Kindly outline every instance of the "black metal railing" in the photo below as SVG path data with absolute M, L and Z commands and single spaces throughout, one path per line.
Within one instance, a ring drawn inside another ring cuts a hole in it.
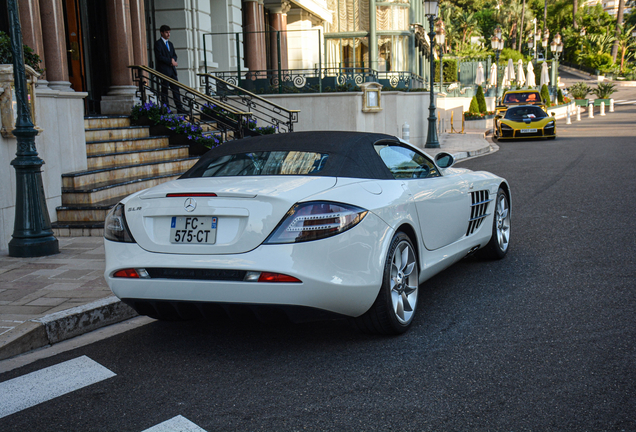
M 231 83 L 213 75 L 204 73 L 199 75 L 200 83 L 201 87 L 205 89 L 205 93 L 209 96 L 217 99 L 226 105 L 231 106 L 238 110 L 247 111 L 252 112 L 252 118 L 249 125 L 250 130 L 261 132 L 292 132 L 294 123 L 298 123 L 299 110 L 291 110 L 280 106 L 270 101 L 240 87 L 236 84 Z
M 138 86 L 137 95 L 144 105 L 147 102 L 153 102 L 160 106 L 164 105 L 183 117 L 191 123 L 202 127 L 211 134 L 220 133 L 223 140 L 242 138 L 246 135 L 254 135 L 250 132 L 249 125 L 254 121 L 252 112 L 237 109 L 218 100 L 185 85 L 146 66 L 130 66 L 134 83 Z M 172 89 L 176 87 L 179 91 L 178 97 Z M 211 109 L 214 105 L 216 110 Z
M 358 86 L 366 82 L 378 82 L 387 88 L 397 90 L 405 90 L 422 88 L 426 87 L 423 77 L 406 71 L 379 71 L 366 67 L 346 67 L 337 66 L 308 69 L 301 69 L 238 71 L 213 71 L 213 75 L 233 85 L 256 94 L 317 93 L 354 90 Z

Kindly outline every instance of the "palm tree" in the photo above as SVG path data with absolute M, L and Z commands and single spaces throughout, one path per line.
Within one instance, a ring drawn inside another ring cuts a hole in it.
M 618 46 L 618 53 L 620 53 L 620 72 L 623 73 L 625 61 L 629 59 L 633 55 L 633 51 L 636 50 L 636 42 L 631 35 L 634 30 L 636 26 L 633 26 L 627 29 L 623 28 L 615 44 L 619 45 Z
M 621 27 L 623 23 L 623 14 L 624 12 L 625 0 L 619 0 L 618 10 L 617 17 L 615 35 L 616 35 L 616 39 L 612 48 L 612 57 L 614 62 L 616 61 L 618 50 L 618 39 L 621 33 Z
M 474 14 L 464 10 L 456 17 L 457 28 L 461 31 L 462 35 L 461 49 L 465 44 L 468 37 L 469 42 L 472 34 L 478 27 L 477 25 L 478 23 L 474 16 Z

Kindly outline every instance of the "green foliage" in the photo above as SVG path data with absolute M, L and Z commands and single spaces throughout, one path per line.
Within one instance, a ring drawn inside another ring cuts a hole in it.
M 586 83 L 582 82 L 578 82 L 571 86 L 569 90 L 571 95 L 576 99 L 586 99 L 587 95 L 589 94 L 591 90 L 590 88 Z
M 11 48 L 11 41 L 8 35 L 0 30 L 0 64 L 13 64 L 13 58 Z M 25 64 L 30 66 L 37 72 L 41 74 L 44 70 L 40 68 L 41 59 L 37 53 L 31 48 L 25 45 L 23 45 L 24 58 Z
M 524 63 L 528 61 L 530 58 L 515 50 L 510 48 L 504 48 L 501 52 L 499 61 L 500 63 L 507 62 L 509 58 L 516 64 L 519 59 L 523 59 Z
M 492 35 L 497 24 L 497 20 L 495 18 L 495 10 L 487 8 L 489 9 L 482 9 L 475 12 L 475 19 L 481 34 L 485 36 L 488 35 Z
M 475 97 L 477 101 L 479 110 L 480 113 L 484 113 L 487 111 L 487 107 L 485 97 L 482 86 L 478 86 L 477 93 Z
M 540 93 L 543 100 L 546 104 L 549 104 L 551 99 L 550 98 L 549 90 L 547 85 L 545 83 L 541 88 Z
M 616 92 L 616 86 L 610 82 L 606 83 L 600 82 L 596 89 L 591 89 L 591 93 L 595 95 L 600 99 L 608 99 L 612 94 Z
M 443 73 L 444 75 L 444 82 L 454 82 L 458 81 L 458 61 L 455 59 L 443 59 L 444 67 Z M 435 81 L 438 82 L 440 81 L 440 73 L 439 60 L 435 60 Z
M 466 44 L 463 49 L 458 52 L 458 56 L 464 61 L 471 60 L 482 60 L 487 57 L 490 56 L 494 58 L 494 52 L 485 47 L 477 44 Z
M 475 114 L 480 113 L 478 102 L 476 96 L 473 96 L 471 100 L 471 101 L 468 112 L 472 114 Z
M 561 105 L 562 104 L 564 104 L 564 97 L 563 93 L 561 89 L 558 89 L 557 96 L 558 103 Z
M 591 54 L 584 58 L 584 63 L 585 65 L 597 70 L 602 74 L 610 72 L 614 68 L 614 63 L 611 54 L 605 52 L 598 54 Z

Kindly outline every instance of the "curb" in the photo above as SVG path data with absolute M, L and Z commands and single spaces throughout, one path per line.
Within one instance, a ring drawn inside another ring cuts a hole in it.
M 32 350 L 57 343 L 91 331 L 135 317 L 137 313 L 131 308 L 116 297 L 111 296 L 80 306 L 47 315 L 41 318 L 30 320 L 20 325 L 7 336 L 0 336 L 0 361 Z

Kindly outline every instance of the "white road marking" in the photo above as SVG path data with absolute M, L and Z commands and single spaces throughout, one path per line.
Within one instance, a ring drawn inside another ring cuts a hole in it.
M 82 356 L 77 358 L 49 367 L 0 383 L 0 418 L 4 417 L 90 385 L 117 375 L 86 356 Z
M 144 432 L 206 432 L 206 431 L 184 417 L 180 415 L 171 419 L 145 430 Z
M 622 101 L 615 101 L 615 105 L 623 105 L 632 104 L 636 104 L 636 100 L 628 101 L 624 101 L 620 100 Z

